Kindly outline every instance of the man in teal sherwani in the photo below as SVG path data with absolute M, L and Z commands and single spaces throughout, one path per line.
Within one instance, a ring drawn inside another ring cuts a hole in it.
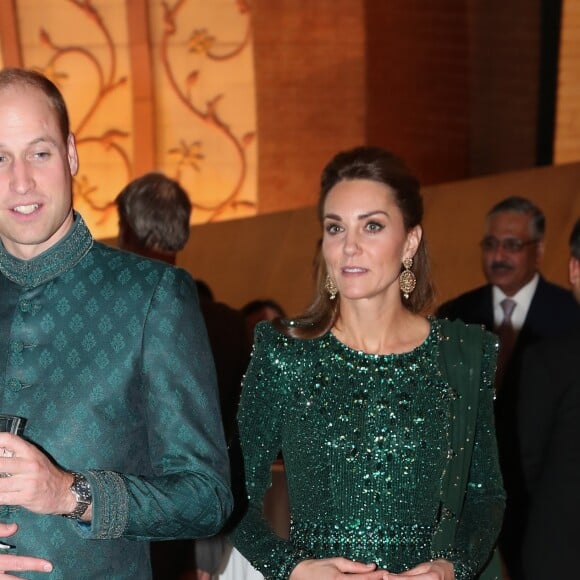
M 44 76 L 20 69 L 6 69 L 0 72 L 0 412 L 26 418 L 24 438 L 0 432 L 0 473 L 11 475 L 0 479 L 0 532 L 11 547 L 0 552 L 0 571 L 26 570 L 18 577 L 66 579 L 150 579 L 149 540 L 204 537 L 218 532 L 232 509 L 227 457 L 220 419 L 215 371 L 193 281 L 185 271 L 96 243 L 72 204 L 72 179 L 79 165 L 73 136 L 69 131 L 67 110 L 59 90 Z

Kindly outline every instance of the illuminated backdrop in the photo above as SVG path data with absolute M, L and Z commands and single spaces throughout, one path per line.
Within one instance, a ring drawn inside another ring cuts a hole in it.
M 97 238 L 111 238 L 117 234 L 117 217 L 114 198 L 129 180 L 156 169 L 178 180 L 190 194 L 194 208 L 192 224 L 255 215 L 257 203 L 257 139 L 251 16 L 248 4 L 243 0 L 2 0 L 3 15 L 0 21 L 0 65 L 32 68 L 42 71 L 59 86 L 68 104 L 81 164 L 74 186 L 74 202 Z

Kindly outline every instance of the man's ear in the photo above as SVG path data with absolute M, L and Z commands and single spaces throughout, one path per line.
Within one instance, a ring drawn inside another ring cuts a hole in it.
M 78 152 L 77 154 L 75 139 L 73 134 L 70 132 L 67 141 L 67 158 L 71 174 L 73 177 L 77 174 L 79 165 L 78 158 Z
M 539 240 L 537 244 L 536 251 L 536 262 L 538 266 L 541 262 L 543 258 L 545 249 L 545 245 L 543 240 Z

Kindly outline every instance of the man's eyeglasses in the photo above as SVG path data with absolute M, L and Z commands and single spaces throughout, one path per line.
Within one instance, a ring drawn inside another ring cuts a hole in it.
M 533 240 L 523 241 L 516 238 L 505 238 L 501 240 L 492 236 L 490 236 L 483 239 L 480 243 L 480 245 L 483 251 L 488 252 L 496 251 L 500 246 L 505 252 L 514 254 L 522 251 L 524 247 L 530 245 L 538 243 L 538 240 Z

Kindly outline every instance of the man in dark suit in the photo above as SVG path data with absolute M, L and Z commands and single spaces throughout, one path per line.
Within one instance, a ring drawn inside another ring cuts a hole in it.
M 526 347 L 545 338 L 559 336 L 580 325 L 580 308 L 569 291 L 545 280 L 538 271 L 544 248 L 545 218 L 541 210 L 527 199 L 519 197 L 510 197 L 500 202 L 489 211 L 486 217 L 486 230 L 481 244 L 483 269 L 488 284 L 464 294 L 442 305 L 437 312 L 439 316 L 454 319 L 458 318 L 467 323 L 483 324 L 489 330 L 497 332 L 501 339 L 496 386 L 497 394 L 495 412 L 500 461 L 508 498 L 503 530 L 500 539 L 500 548 L 512 580 L 522 578 L 520 555 L 520 547 L 526 510 L 519 456 L 519 448 L 516 420 L 519 376 L 522 365 L 522 354 Z
M 518 424 L 524 480 L 529 499 L 528 521 L 522 548 L 523 569 L 526 580 L 537 580 L 547 578 L 570 578 L 578 575 L 577 553 L 580 539 L 580 326 L 570 335 L 544 341 L 530 347 L 524 354 L 518 410 Z M 569 265 L 570 281 L 576 298 L 580 304 L 580 219 L 573 230 L 570 242 L 571 255 Z

